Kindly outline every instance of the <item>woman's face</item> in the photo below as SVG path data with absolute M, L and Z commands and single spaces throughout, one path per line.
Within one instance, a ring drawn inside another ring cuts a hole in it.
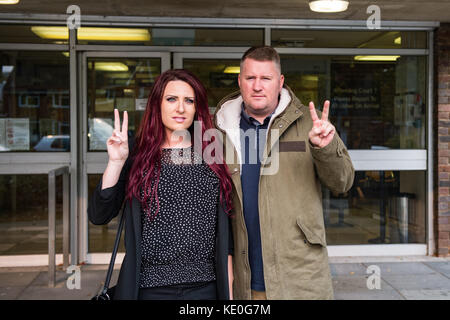
M 162 121 L 164 125 L 167 139 L 173 144 L 176 142 L 171 140 L 172 133 L 177 130 L 187 130 L 192 125 L 196 109 L 195 106 L 195 97 L 193 88 L 186 82 L 179 80 L 169 81 L 165 88 L 161 105 L 161 109 Z

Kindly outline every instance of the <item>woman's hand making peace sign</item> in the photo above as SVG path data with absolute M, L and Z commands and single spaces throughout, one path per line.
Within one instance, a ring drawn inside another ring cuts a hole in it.
M 336 131 L 334 126 L 328 121 L 328 118 L 330 102 L 328 101 L 329 100 L 325 101 L 321 119 L 319 119 L 315 109 L 313 101 L 309 103 L 309 108 L 312 120 L 313 120 L 313 126 L 309 134 L 309 139 L 311 144 L 316 147 L 322 148 L 328 145 L 332 140 Z
M 123 119 L 122 128 L 120 128 L 120 117 L 118 109 L 114 109 L 114 127 L 113 134 L 108 139 L 106 143 L 109 159 L 110 162 L 124 165 L 129 153 L 128 142 L 128 115 L 126 110 L 123 114 Z

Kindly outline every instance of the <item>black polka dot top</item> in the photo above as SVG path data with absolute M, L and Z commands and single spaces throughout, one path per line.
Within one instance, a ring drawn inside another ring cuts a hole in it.
M 174 148 L 172 149 L 163 149 L 161 159 L 161 170 L 157 192 L 159 204 L 159 211 L 155 217 L 156 205 L 154 200 L 150 207 L 150 219 L 148 210 L 142 210 L 142 261 L 140 275 L 140 288 L 163 286 L 185 283 L 206 282 L 215 280 L 215 270 L 214 266 L 215 254 L 215 240 L 220 184 L 218 177 L 201 158 L 201 157 L 189 148 Z M 141 188 L 141 198 L 144 192 Z

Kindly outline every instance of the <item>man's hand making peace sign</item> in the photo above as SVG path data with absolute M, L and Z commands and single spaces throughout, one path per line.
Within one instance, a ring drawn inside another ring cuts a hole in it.
M 332 140 L 336 131 L 334 126 L 328 121 L 328 118 L 330 102 L 328 100 L 325 101 L 321 119 L 319 119 L 315 109 L 314 103 L 312 102 L 309 103 L 309 108 L 312 120 L 313 120 L 313 126 L 309 133 L 309 140 L 312 145 L 319 148 L 322 148 L 328 145 Z

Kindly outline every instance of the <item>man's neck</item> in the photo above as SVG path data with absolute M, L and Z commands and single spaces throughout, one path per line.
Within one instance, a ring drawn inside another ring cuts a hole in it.
M 253 118 L 259 122 L 261 124 L 265 122 L 263 121 L 275 111 L 277 106 L 271 110 L 262 114 L 254 114 L 248 111 L 250 110 L 244 105 L 244 110 L 247 114 L 249 116 Z

